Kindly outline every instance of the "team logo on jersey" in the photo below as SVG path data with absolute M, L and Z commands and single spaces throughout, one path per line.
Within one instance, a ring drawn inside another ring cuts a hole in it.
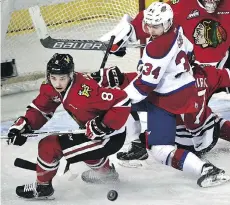
M 172 5 L 173 4 L 175 4 L 179 3 L 180 0 L 171 0 Z
M 61 102 L 61 100 L 59 96 L 55 96 L 52 98 L 52 102 L 53 101 L 57 103 Z
M 200 14 L 201 13 L 197 10 L 192 10 L 187 17 L 188 20 L 194 18 L 198 17 Z
M 195 28 L 193 34 L 194 41 L 196 45 L 200 45 L 202 48 L 206 48 L 211 47 L 215 48 L 227 39 L 227 33 L 220 23 L 211 19 L 205 19 L 201 21 L 200 21 Z
M 83 89 L 78 92 L 79 95 L 87 97 L 87 98 L 90 97 L 90 92 L 92 91 L 88 85 L 82 84 L 81 86 L 82 88 Z

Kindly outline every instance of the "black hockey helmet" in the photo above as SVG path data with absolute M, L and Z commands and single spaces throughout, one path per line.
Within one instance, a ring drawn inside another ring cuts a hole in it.
M 55 53 L 52 57 L 47 64 L 47 77 L 51 74 L 70 74 L 72 75 L 74 71 L 74 66 L 73 57 L 71 55 L 67 54 L 63 54 Z

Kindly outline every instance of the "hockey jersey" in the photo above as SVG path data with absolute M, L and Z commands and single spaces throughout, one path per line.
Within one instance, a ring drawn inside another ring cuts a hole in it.
M 176 143 L 188 146 L 193 146 L 198 151 L 202 150 L 210 146 L 213 141 L 214 130 L 215 122 L 220 120 L 216 114 L 212 112 L 211 108 L 206 104 L 208 104 L 208 100 L 217 89 L 226 87 L 230 86 L 230 72 L 228 69 L 224 69 L 220 70 L 215 67 L 210 66 L 203 68 L 201 66 L 197 66 L 193 68 L 194 72 L 194 76 L 196 80 L 196 86 L 198 90 L 199 103 L 196 105 L 198 109 L 196 113 L 189 113 L 182 116 L 182 120 L 179 115 L 177 121 Z
M 190 66 L 187 55 L 193 50 L 193 46 L 183 34 L 183 30 L 180 26 L 174 25 L 168 32 L 161 36 L 160 36 L 153 40 L 150 40 L 143 51 L 143 55 L 141 59 L 142 65 L 142 70 L 139 76 L 132 82 L 125 89 L 133 103 L 136 103 L 146 98 L 151 92 L 151 96 L 148 97 L 150 101 L 160 107 L 176 114 L 185 112 L 190 109 L 188 104 L 187 109 L 181 109 L 174 104 L 172 106 L 175 108 L 171 109 L 169 104 L 166 99 L 158 103 L 160 96 L 169 96 L 175 93 L 174 101 L 173 98 L 171 102 L 178 102 L 179 98 L 176 94 L 180 92 L 186 88 L 191 87 L 195 83 Z M 190 96 L 195 95 L 195 91 L 189 90 L 192 92 Z M 188 96 L 180 96 L 182 99 Z M 156 94 L 154 97 L 153 94 L 152 90 Z M 152 96 L 153 101 L 150 100 Z M 170 101 L 170 98 L 167 99 Z
M 128 117 L 130 113 L 130 101 L 127 95 L 123 90 L 111 89 L 99 87 L 96 81 L 87 77 L 80 73 L 75 73 L 74 78 L 67 90 L 64 94 L 58 92 L 49 84 L 42 84 L 40 88 L 40 93 L 32 102 L 28 107 L 25 116 L 28 120 L 33 130 L 37 130 L 41 128 L 52 116 L 58 106 L 62 104 L 64 108 L 71 116 L 80 126 L 84 126 L 86 122 L 94 118 L 99 115 L 102 116 L 102 120 L 105 125 L 116 130 L 117 130 L 124 126 Z
M 212 65 L 215 65 L 219 62 L 225 57 L 226 53 L 230 46 L 230 0 L 221 0 L 221 2 L 215 13 L 208 13 L 200 3 L 198 0 L 189 0 L 189 7 L 188 4 L 188 0 L 179 0 L 175 1 L 173 0 L 169 2 L 174 12 L 174 21 L 183 27 L 184 33 L 187 38 L 193 43 L 194 47 L 194 51 L 197 61 L 203 64 L 215 63 Z

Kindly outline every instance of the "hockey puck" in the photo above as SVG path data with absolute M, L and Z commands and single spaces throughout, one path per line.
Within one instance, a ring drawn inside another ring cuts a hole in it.
M 115 201 L 117 199 L 118 195 L 117 191 L 113 190 L 110 190 L 107 195 L 108 200 L 113 201 Z

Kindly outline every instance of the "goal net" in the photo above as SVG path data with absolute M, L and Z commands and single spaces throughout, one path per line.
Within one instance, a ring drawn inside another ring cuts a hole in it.
M 41 12 L 44 19 L 50 35 L 54 38 L 62 38 L 86 40 L 96 40 L 104 34 L 109 31 L 120 21 L 124 14 L 128 14 L 134 17 L 140 9 L 144 9 L 143 0 L 74 0 L 32 0 L 28 1 L 18 0 L 10 0 L 7 5 L 8 13 L 2 16 L 2 20 L 3 24 L 7 24 L 7 31 L 2 44 L 2 62 L 15 59 L 18 73 L 18 77 L 14 77 L 7 80 L 2 81 L 2 86 L 1 93 L 4 95 L 38 89 L 42 80 L 44 80 L 44 76 L 47 62 L 55 52 L 64 53 L 69 53 L 74 56 L 75 67 L 75 71 L 84 72 L 91 72 L 99 69 L 104 53 L 101 51 L 83 51 L 61 50 L 56 50 L 44 48 L 41 44 L 36 34 L 28 9 L 32 6 L 39 5 Z M 124 71 L 135 71 L 137 63 L 140 57 L 140 49 L 134 48 L 127 49 L 127 55 L 122 58 L 110 55 L 106 66 L 115 65 L 119 66 Z M 9 24 L 6 20 L 7 14 L 9 17 Z

